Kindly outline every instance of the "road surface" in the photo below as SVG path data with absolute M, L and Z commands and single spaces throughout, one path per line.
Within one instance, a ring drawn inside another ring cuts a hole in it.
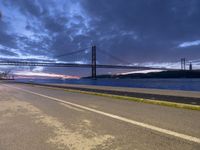
M 141 103 L 119 100 L 91 95 L 82 94 L 67 92 L 63 90 L 31 85 L 9 84 L 4 82 L 0 82 L 0 150 L 88 150 L 92 149 L 103 150 L 175 150 L 200 150 L 200 111 L 195 111 Z
M 26 84 L 35 84 L 45 86 L 57 87 L 58 88 L 72 89 L 84 91 L 101 93 L 118 95 L 123 96 L 127 96 L 131 97 L 142 98 L 150 100 L 155 100 L 171 102 L 186 104 L 195 105 L 200 105 L 200 92 L 196 91 L 192 91 L 172 90 L 166 90 L 158 89 L 138 88 L 122 87 L 102 86 L 89 85 L 69 84 L 42 84 L 36 83 L 26 82 Z

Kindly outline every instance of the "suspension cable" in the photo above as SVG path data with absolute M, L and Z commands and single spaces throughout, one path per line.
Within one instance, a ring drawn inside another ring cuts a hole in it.
M 56 58 L 67 56 L 68 56 L 80 53 L 84 52 L 85 50 L 90 48 L 91 47 L 88 47 L 74 51 L 66 53 L 59 55 L 53 56 Z
M 114 60 L 120 62 L 121 63 L 122 62 L 126 64 L 132 64 L 130 62 L 123 60 L 113 55 L 107 51 L 99 49 L 97 50 L 103 53 L 100 53 L 106 55 L 107 55 Z

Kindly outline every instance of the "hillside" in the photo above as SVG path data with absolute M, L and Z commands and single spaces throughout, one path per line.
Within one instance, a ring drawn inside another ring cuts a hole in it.
M 195 71 L 184 71 L 180 70 L 182 71 L 165 71 L 159 72 L 143 73 L 135 73 L 124 75 L 98 75 L 97 78 L 122 78 L 120 79 L 127 78 L 200 78 L 200 72 L 199 70 Z M 88 78 L 92 78 L 90 77 L 85 77 Z

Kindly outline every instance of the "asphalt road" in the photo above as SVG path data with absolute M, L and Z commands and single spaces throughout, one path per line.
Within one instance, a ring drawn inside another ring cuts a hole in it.
M 110 150 L 114 149 L 119 150 L 200 150 L 200 111 L 195 111 L 141 103 L 120 100 L 90 95 L 67 92 L 62 89 L 56 89 L 31 85 L 9 84 L 0 82 L 0 150 L 75 150 L 84 150 L 97 149 Z
M 23 84 L 33 84 L 38 85 L 55 87 L 59 88 L 72 89 L 91 92 L 95 92 L 109 94 L 124 96 L 134 97 L 138 98 L 142 98 L 150 100 L 155 100 L 171 102 L 186 104 L 195 105 L 200 105 L 200 92 L 196 91 L 192 91 L 172 90 L 166 90 L 158 89 L 138 88 L 117 87 L 107 86 L 101 86 L 89 85 L 69 84 L 46 84 L 27 82 Z M 17 83 L 12 81 L 12 82 L 9 83 Z M 20 82 L 19 82 L 20 85 L 22 83 Z

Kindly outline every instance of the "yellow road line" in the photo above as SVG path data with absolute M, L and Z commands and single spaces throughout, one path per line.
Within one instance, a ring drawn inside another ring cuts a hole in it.
M 185 104 L 174 102 L 164 101 L 158 100 L 154 100 L 139 98 L 127 96 L 119 95 L 109 94 L 97 92 L 93 92 L 80 90 L 74 89 L 67 89 L 55 87 L 50 87 L 39 85 L 32 85 L 35 86 L 43 87 L 51 89 L 61 90 L 61 89 L 65 91 L 70 92 L 78 93 L 87 94 L 99 96 L 114 98 L 115 99 L 126 100 L 138 102 L 150 104 L 165 106 L 177 108 L 187 109 L 191 110 L 195 110 L 200 111 L 200 106 L 198 105 Z
M 194 142 L 200 144 L 200 138 L 195 137 L 184 134 L 169 130 L 158 127 L 148 124 L 141 122 L 140 122 L 123 117 L 116 115 L 112 114 L 97 110 L 81 105 L 74 103 L 66 101 L 53 97 L 45 95 L 27 90 L 17 87 L 5 85 L 5 86 L 16 89 L 32 94 L 49 99 L 54 101 L 63 103 L 79 108 L 92 112 L 98 114 L 112 118 L 125 122 L 135 125 L 152 130 L 165 134 L 180 138 L 189 141 Z

